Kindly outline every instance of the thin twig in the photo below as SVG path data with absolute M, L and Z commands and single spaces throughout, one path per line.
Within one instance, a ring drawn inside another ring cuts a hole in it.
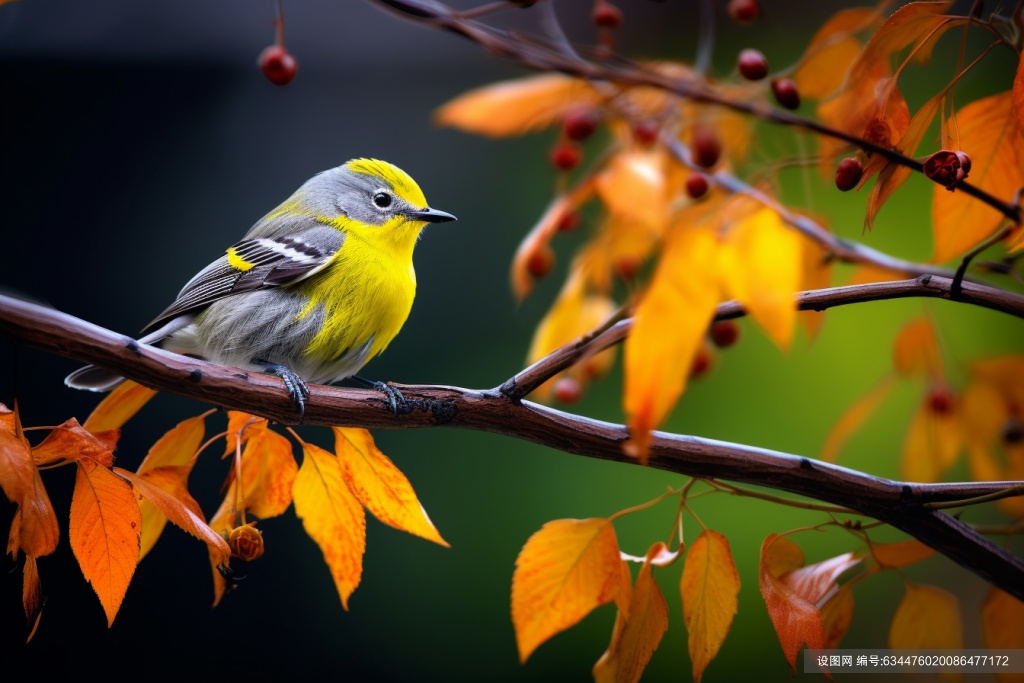
M 988 494 L 969 498 L 962 500 L 926 503 L 922 506 L 927 509 L 936 510 L 964 507 L 998 500 L 1011 497 L 1015 497 L 1024 495 L 1024 485 L 1020 485 L 1010 487 Z

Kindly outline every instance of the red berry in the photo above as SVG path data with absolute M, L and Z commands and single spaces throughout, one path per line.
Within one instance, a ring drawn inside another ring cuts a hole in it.
M 575 229 L 579 224 L 581 220 L 579 212 L 573 211 L 567 211 L 561 218 L 558 224 L 558 230 L 567 232 Z
M 741 75 L 748 80 L 755 81 L 763 79 L 768 73 L 768 64 L 764 55 L 759 51 L 752 49 L 745 49 L 739 53 L 738 64 L 738 68 Z
M 555 264 L 555 254 L 549 245 L 543 245 L 534 251 L 529 258 L 527 265 L 529 272 L 535 277 L 539 279 L 544 277 L 551 272 Z
M 655 121 L 642 121 L 637 123 L 633 127 L 633 134 L 636 141 L 642 145 L 647 146 L 651 145 L 658 139 L 660 132 L 660 127 Z
M 710 329 L 710 336 L 714 344 L 720 348 L 727 348 L 735 344 L 738 340 L 740 336 L 740 329 L 737 323 L 730 321 L 722 321 L 713 323 Z
M 618 28 L 622 23 L 623 19 L 623 15 L 620 9 L 610 3 L 603 0 L 598 0 L 593 11 L 593 20 L 596 25 L 602 28 L 613 29 Z
M 583 393 L 581 385 L 577 380 L 570 377 L 562 377 L 554 382 L 553 389 L 556 399 L 560 402 L 566 404 L 573 404 L 578 402 L 582 397 Z
M 850 157 L 842 160 L 839 164 L 836 171 L 835 180 L 837 188 L 845 192 L 855 188 L 859 183 L 863 174 L 863 168 L 860 162 L 855 158 Z
M 581 141 L 585 140 L 594 134 L 598 127 L 600 120 L 595 110 L 588 108 L 576 108 L 568 111 L 563 118 L 563 129 L 566 136 L 569 140 Z
M 937 387 L 930 391 L 927 399 L 929 408 L 932 412 L 938 415 L 947 415 L 954 409 L 955 398 L 951 391 L 945 388 Z
M 728 12 L 731 18 L 736 22 L 742 24 L 748 24 L 756 20 L 759 16 L 760 8 L 756 0 L 731 0 L 728 5 Z
M 688 196 L 694 199 L 698 199 L 702 197 L 707 193 L 709 186 L 706 176 L 699 173 L 693 173 L 686 178 L 685 187 Z
M 689 376 L 692 378 L 698 378 L 705 374 L 710 369 L 711 363 L 711 355 L 707 349 L 701 347 L 697 352 L 692 361 Z
M 293 80 L 297 72 L 298 66 L 297 60 L 281 45 L 271 45 L 264 49 L 259 56 L 258 63 L 262 72 L 269 81 L 280 86 L 286 85 Z
M 774 79 L 771 83 L 773 93 L 778 103 L 785 108 L 792 110 L 798 109 L 800 105 L 800 95 L 796 84 L 793 80 L 786 78 L 781 79 Z
M 617 276 L 623 280 L 628 282 L 633 280 L 640 269 L 642 264 L 640 260 L 634 257 L 627 257 L 619 258 L 615 265 L 614 269 Z
M 713 168 L 718 161 L 721 154 L 721 144 L 716 134 L 712 128 L 705 126 L 698 126 L 693 129 L 691 144 L 691 152 L 694 162 L 703 168 Z
M 565 171 L 569 171 L 577 167 L 582 159 L 582 153 L 579 148 L 571 144 L 565 143 L 560 143 L 553 148 L 550 155 L 551 163 L 558 169 Z

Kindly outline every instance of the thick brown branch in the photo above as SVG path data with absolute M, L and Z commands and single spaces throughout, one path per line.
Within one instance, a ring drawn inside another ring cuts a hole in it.
M 691 476 L 722 479 L 764 486 L 829 502 L 888 523 L 915 537 L 1013 595 L 1024 600 L 1024 562 L 981 536 L 967 525 L 942 512 L 925 510 L 922 503 L 964 499 L 987 495 L 1024 482 L 990 482 L 943 484 L 910 484 L 887 480 L 819 461 L 753 447 L 700 438 L 659 433 L 654 434 L 650 458 L 652 467 Z M 21 344 L 110 369 L 151 388 L 270 418 L 285 424 L 297 423 L 297 412 L 280 379 L 219 366 L 166 352 L 51 309 L 0 295 L 0 332 Z M 379 392 L 311 386 L 305 424 L 377 428 L 459 427 L 512 436 L 575 454 L 636 464 L 621 451 L 628 434 L 623 426 L 593 420 L 505 396 L 498 389 L 483 391 L 443 386 L 400 386 L 412 410 L 394 417 Z
M 512 34 L 463 17 L 441 2 L 418 0 L 369 0 L 376 4 L 389 8 L 407 19 L 451 31 L 474 41 L 496 56 L 512 60 L 531 69 L 556 71 L 581 78 L 614 82 L 626 85 L 655 87 L 693 101 L 717 105 L 748 114 L 770 123 L 799 128 L 842 141 L 917 172 L 923 172 L 923 163 L 896 151 L 832 128 L 819 122 L 771 107 L 761 102 L 749 102 L 733 100 L 708 88 L 699 79 L 683 80 L 671 78 L 628 60 L 608 61 L 600 64 L 571 56 L 534 38 L 524 39 L 520 34 Z M 959 181 L 956 188 L 995 208 L 1016 223 L 1021 222 L 1021 211 L 1018 206 L 1002 200 L 967 182 Z

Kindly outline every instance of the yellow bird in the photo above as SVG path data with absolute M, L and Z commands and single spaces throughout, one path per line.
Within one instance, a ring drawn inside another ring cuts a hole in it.
M 419 186 L 408 174 L 390 163 L 371 159 L 356 159 L 309 179 L 287 200 L 255 224 L 244 238 L 187 283 L 174 302 L 142 331 L 149 333 L 139 341 L 174 352 L 201 357 L 213 363 L 279 375 L 302 414 L 309 394 L 305 382 L 323 384 L 350 378 L 387 393 L 393 411 L 402 396 L 391 388 L 355 376 L 362 366 L 388 346 L 408 317 L 415 296 L 416 278 L 411 255 L 425 224 L 457 220 L 452 214 L 430 208 Z M 124 379 L 99 367 L 87 366 L 67 376 L 68 387 L 107 392 Z

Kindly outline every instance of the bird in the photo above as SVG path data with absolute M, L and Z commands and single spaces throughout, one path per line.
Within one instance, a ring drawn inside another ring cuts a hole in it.
M 230 367 L 280 376 L 302 419 L 309 394 L 307 384 L 336 384 L 348 379 L 384 392 L 393 412 L 404 399 L 398 389 L 359 377 L 356 373 L 395 338 L 410 313 L 417 285 L 412 259 L 414 248 L 426 225 L 458 220 L 453 214 L 430 208 L 419 185 L 399 167 L 377 159 L 357 158 L 313 176 L 281 204 L 254 224 L 243 238 L 192 278 L 168 307 L 142 330 L 140 342 Z M 73 372 L 64 380 L 68 387 L 101 392 L 112 390 L 125 380 L 116 373 L 91 365 Z

